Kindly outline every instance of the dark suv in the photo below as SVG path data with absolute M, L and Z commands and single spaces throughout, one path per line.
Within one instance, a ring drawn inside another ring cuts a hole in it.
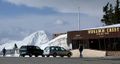
M 43 53 L 43 49 L 42 51 L 38 46 L 28 45 L 26 46 L 21 46 L 20 51 L 19 49 L 20 56 L 25 57 L 25 55 L 29 55 L 29 57 L 32 57 L 32 55 L 36 55 L 34 56 L 37 57 L 40 55 L 43 57 L 44 57 Z
M 56 46 L 48 46 L 50 47 L 46 47 L 44 50 L 44 55 L 48 57 L 50 56 L 50 55 L 54 57 L 59 56 L 63 57 L 66 56 L 71 57 L 72 55 L 72 53 L 68 50 L 67 50 L 62 47 Z

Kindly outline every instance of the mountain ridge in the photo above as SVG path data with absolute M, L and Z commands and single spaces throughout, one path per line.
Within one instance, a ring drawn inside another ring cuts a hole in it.
M 1 50 L 5 47 L 7 49 L 12 49 L 14 46 L 15 43 L 18 47 L 19 48 L 23 45 L 37 45 L 38 46 L 39 44 L 39 47 L 41 43 L 47 43 L 49 40 L 47 37 L 46 33 L 43 31 L 38 31 L 36 32 L 35 32 L 30 35 L 26 37 L 21 41 L 17 41 L 13 40 L 9 42 L 7 42 L 3 44 L 1 44 L 0 49 Z M 40 42 L 40 40 L 41 40 L 41 41 Z

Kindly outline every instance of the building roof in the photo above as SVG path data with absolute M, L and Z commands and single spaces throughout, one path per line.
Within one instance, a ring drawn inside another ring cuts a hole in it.
M 116 24 L 112 25 L 104 26 L 92 28 L 81 29 L 83 30 L 86 30 L 97 29 L 109 28 L 116 27 L 120 27 L 120 24 Z

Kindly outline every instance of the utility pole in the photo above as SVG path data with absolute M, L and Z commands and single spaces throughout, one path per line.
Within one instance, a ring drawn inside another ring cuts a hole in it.
M 78 7 L 78 32 L 80 29 L 80 7 Z

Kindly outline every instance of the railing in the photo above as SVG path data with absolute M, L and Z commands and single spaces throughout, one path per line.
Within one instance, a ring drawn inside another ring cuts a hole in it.
M 6 51 L 6 55 L 10 54 L 11 55 L 16 53 L 19 54 L 19 50 L 17 48 L 16 50 L 12 49 L 7 49 Z M 0 55 L 3 55 L 3 53 L 4 52 L 0 51 Z

